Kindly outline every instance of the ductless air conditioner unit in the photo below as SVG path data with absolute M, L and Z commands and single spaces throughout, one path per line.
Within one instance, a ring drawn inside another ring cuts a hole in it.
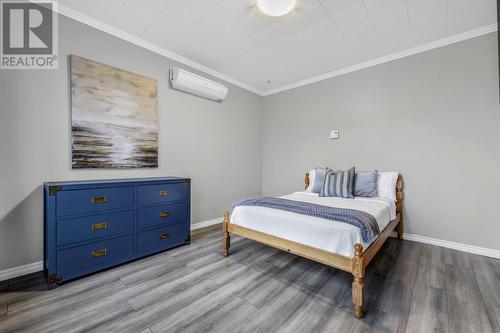
M 228 93 L 228 88 L 221 84 L 184 70 L 177 68 L 170 68 L 170 80 L 174 89 L 182 91 L 216 101 L 223 101 Z

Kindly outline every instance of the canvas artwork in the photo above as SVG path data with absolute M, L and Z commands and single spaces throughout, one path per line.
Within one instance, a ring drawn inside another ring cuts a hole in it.
M 157 84 L 155 80 L 136 74 L 102 64 L 80 57 L 71 55 L 71 102 L 72 124 L 72 165 L 73 169 L 84 168 L 151 168 L 158 167 L 158 125 L 157 102 Z

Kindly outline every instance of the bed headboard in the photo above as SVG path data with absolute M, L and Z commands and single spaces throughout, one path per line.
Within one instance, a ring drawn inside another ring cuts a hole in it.
M 403 183 L 403 179 L 401 175 L 399 175 L 398 178 L 396 185 L 396 200 L 397 198 L 396 211 L 398 213 L 402 213 L 404 196 L 403 193 L 403 188 L 404 184 Z
M 309 176 L 309 173 L 306 173 L 305 176 L 305 189 L 306 191 L 309 186 L 310 182 Z
M 396 208 L 397 212 L 401 212 L 402 210 L 402 205 L 404 197 L 403 192 L 403 179 L 401 175 L 399 175 L 398 178 L 396 185 L 396 195 L 397 203 Z M 306 190 L 309 186 L 310 182 L 309 173 L 306 173 L 304 183 L 305 181 L 305 188 Z

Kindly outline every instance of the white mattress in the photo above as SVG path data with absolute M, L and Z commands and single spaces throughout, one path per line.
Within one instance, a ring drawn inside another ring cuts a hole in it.
M 231 218 L 231 223 L 278 237 L 352 258 L 355 243 L 362 243 L 365 250 L 371 243 L 363 243 L 359 228 L 348 224 L 265 207 L 245 206 L 238 206 L 233 211 Z M 395 203 L 389 200 L 380 198 L 362 198 L 348 199 L 333 197 L 321 197 L 317 194 L 306 192 L 297 192 L 281 197 L 289 200 L 302 201 L 327 206 L 361 210 L 374 216 L 381 231 L 396 217 L 396 208 Z

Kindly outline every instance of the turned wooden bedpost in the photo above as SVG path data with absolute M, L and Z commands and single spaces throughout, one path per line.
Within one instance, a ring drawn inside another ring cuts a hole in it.
M 354 247 L 355 252 L 352 258 L 352 272 L 354 279 L 352 285 L 352 301 L 354 305 L 354 313 L 356 318 L 362 318 L 364 315 L 363 309 L 364 301 L 364 281 L 365 269 L 363 259 L 363 244 L 356 243 Z
M 404 229 L 403 216 L 403 198 L 404 200 L 403 191 L 403 182 L 402 177 L 403 176 L 399 175 L 396 186 L 396 197 L 397 201 L 396 208 L 396 213 L 400 215 L 400 220 L 397 226 L 398 238 L 399 240 L 403 240 Z
M 225 212 L 224 214 L 223 227 L 223 240 L 224 256 L 229 256 L 230 242 L 230 235 L 228 231 L 230 218 L 229 212 Z

